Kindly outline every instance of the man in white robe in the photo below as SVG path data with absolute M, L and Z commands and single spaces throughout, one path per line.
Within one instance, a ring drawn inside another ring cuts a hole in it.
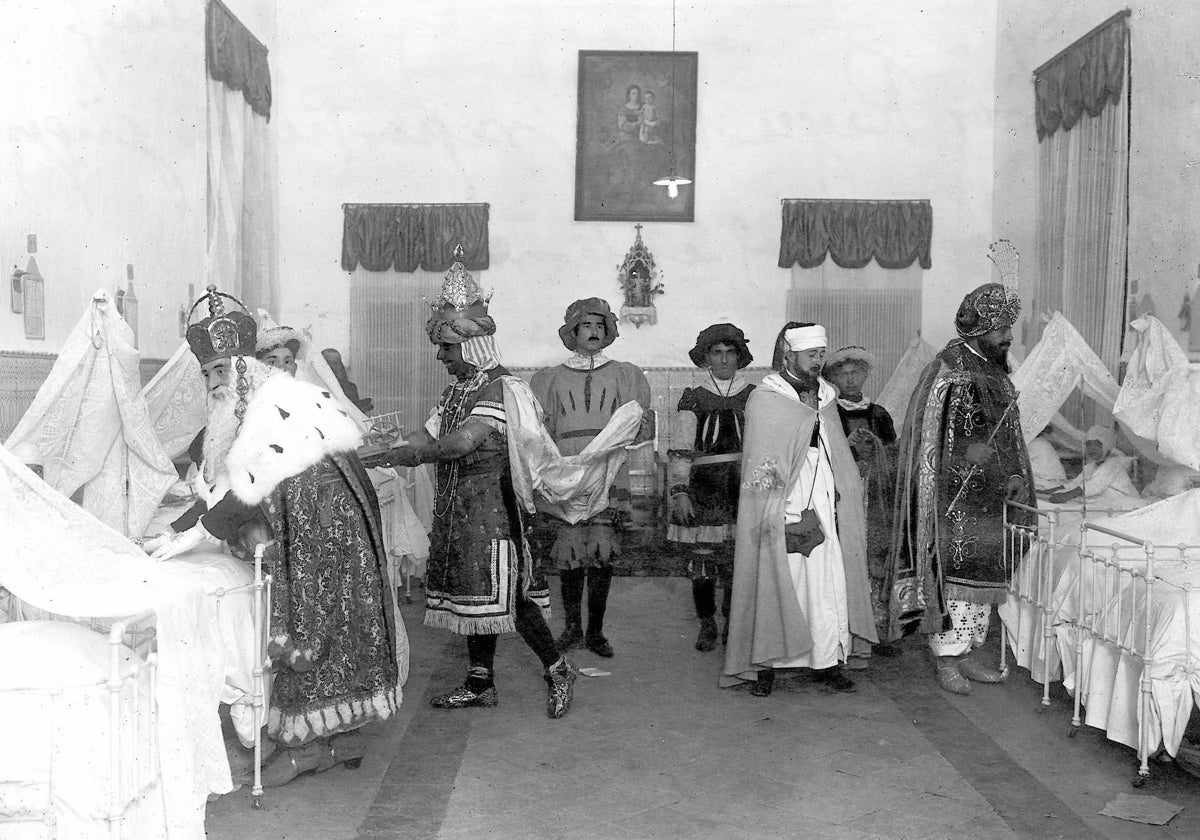
M 837 414 L 836 389 L 819 377 L 827 342 L 823 326 L 791 323 L 784 329 L 776 346 L 774 369 L 748 401 L 729 638 L 721 686 L 754 680 L 750 693 L 766 697 L 772 690 L 776 668 L 810 668 L 817 682 L 836 691 L 854 691 L 854 684 L 841 669 L 857 642 L 864 650 L 877 640 L 867 581 L 863 503 L 860 478 Z

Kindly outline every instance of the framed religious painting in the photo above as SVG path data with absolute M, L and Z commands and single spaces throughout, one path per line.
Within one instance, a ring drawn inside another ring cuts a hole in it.
M 579 51 L 575 219 L 581 221 L 667 221 L 690 222 L 694 219 L 694 184 L 680 185 L 676 198 L 669 195 L 667 188 L 653 183 L 672 174 L 694 181 L 697 101 L 698 56 L 696 52 Z

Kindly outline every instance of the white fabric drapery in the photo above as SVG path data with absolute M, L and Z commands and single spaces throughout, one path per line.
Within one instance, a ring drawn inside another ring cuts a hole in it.
M 209 793 L 227 793 L 232 787 L 218 713 L 224 670 L 224 654 L 218 632 L 217 603 L 198 581 L 177 575 L 171 564 L 154 562 L 135 545 L 40 480 L 7 449 L 0 447 L 0 545 L 0 585 L 16 599 L 19 613 L 27 609 L 36 617 L 63 617 L 69 619 L 118 619 L 153 613 L 158 648 L 157 727 L 161 792 L 167 824 L 137 828 L 147 834 L 172 840 L 197 840 L 204 837 L 204 806 Z M 60 663 L 48 662 L 46 667 L 57 668 Z
M 898 431 L 905 418 L 909 402 L 924 369 L 937 356 L 934 348 L 918 335 L 909 344 L 903 355 L 875 401 L 889 412 Z
M 141 388 L 139 357 L 129 325 L 118 315 L 106 289 L 96 291 L 87 311 L 67 338 L 50 373 L 27 411 L 5 444 L 23 463 L 42 464 L 45 482 L 67 497 L 84 487 L 83 507 L 110 527 L 125 535 L 142 535 L 162 498 L 178 477 L 154 429 Z
M 1200 470 L 1200 430 L 1195 421 L 1200 414 L 1200 364 L 1189 363 L 1188 357 L 1165 326 L 1152 315 L 1131 323 L 1137 342 L 1130 357 L 1125 377 L 1114 408 L 1114 416 L 1134 432 L 1156 445 L 1161 455 L 1192 470 Z
M 876 356 L 877 366 L 866 381 L 863 391 L 865 397 L 871 398 L 880 393 L 920 329 L 922 300 L 922 269 L 918 261 L 902 269 L 885 269 L 873 260 L 859 269 L 842 268 L 829 258 L 814 268 L 792 267 L 792 284 L 787 297 L 787 317 L 789 321 L 812 322 L 826 326 L 830 353 L 841 347 L 858 344 Z
M 1062 127 L 1042 139 L 1039 146 L 1037 231 L 1039 270 L 1034 290 L 1032 318 L 1059 310 L 1075 326 L 1112 374 L 1117 372 L 1124 329 L 1126 285 L 1129 102 L 1128 53 L 1125 49 L 1124 84 L 1120 94 L 1095 117 L 1083 113 L 1071 128 Z
M 210 76 L 207 80 L 208 167 L 206 279 L 221 290 L 241 299 L 251 311 L 260 307 L 273 312 L 279 311 L 280 289 L 277 267 L 277 193 L 274 130 L 267 118 L 255 112 L 241 91 L 231 88 Z

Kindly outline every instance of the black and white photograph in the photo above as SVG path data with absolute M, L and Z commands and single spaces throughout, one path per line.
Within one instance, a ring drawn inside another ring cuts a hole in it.
M 1200 828 L 1200 3 L 1191 0 L 607 0 L 403 0 L 0 0 L 0 262 L 8 288 L 0 316 L 0 840 L 1198 840 Z

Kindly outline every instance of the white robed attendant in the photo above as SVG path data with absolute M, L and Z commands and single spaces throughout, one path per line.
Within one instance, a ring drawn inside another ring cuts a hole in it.
M 845 572 L 840 541 L 837 534 L 836 507 L 837 496 L 825 423 L 819 423 L 818 446 L 810 446 L 798 478 L 790 490 L 784 508 L 785 525 L 799 523 L 804 510 L 813 508 L 827 538 L 806 556 L 800 553 L 788 553 L 787 558 L 797 600 L 808 619 L 813 645 L 811 650 L 797 657 L 774 660 L 775 668 L 804 667 L 822 670 L 845 661 L 851 649 Z M 796 401 L 800 401 L 795 389 L 778 374 L 770 374 L 762 381 L 762 386 Z M 836 401 L 837 391 L 821 378 L 818 393 L 819 409 L 824 409 Z

